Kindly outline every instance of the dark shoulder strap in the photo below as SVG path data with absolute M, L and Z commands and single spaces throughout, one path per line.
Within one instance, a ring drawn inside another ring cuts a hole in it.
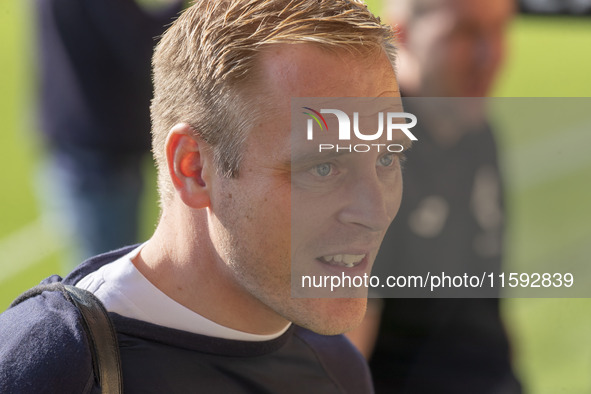
M 65 285 L 60 282 L 39 285 L 24 293 L 13 302 L 10 307 L 14 306 L 29 298 L 40 294 L 44 291 L 60 291 L 68 301 L 72 302 L 80 312 L 83 318 L 83 325 L 91 347 L 94 374 L 103 393 L 118 394 L 122 393 L 122 385 L 121 364 L 118 344 L 115 330 L 106 310 L 101 302 L 91 292 L 69 285 Z

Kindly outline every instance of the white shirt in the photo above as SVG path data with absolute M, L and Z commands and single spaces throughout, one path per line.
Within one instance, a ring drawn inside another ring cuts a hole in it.
M 141 245 L 126 255 L 111 263 L 105 265 L 98 270 L 91 273 L 77 283 L 76 287 L 90 291 L 101 300 L 107 310 L 124 316 L 171 328 L 208 336 L 234 340 L 251 341 L 264 341 L 274 339 L 280 336 L 289 328 L 290 323 L 282 330 L 274 334 L 262 335 L 247 333 L 229 328 L 218 324 L 194 312 L 170 298 L 150 282 L 137 270 L 132 261 L 139 253 L 143 245 Z

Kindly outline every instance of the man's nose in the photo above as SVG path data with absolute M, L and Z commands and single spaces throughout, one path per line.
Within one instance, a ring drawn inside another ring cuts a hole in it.
M 351 181 L 345 191 L 346 195 L 345 203 L 339 213 L 339 219 L 342 223 L 351 224 L 362 226 L 372 231 L 383 231 L 388 228 L 397 209 L 396 204 L 399 204 L 400 198 L 396 189 L 403 186 L 398 183 L 393 187 L 382 180 L 375 173 L 369 175 L 361 176 L 356 179 Z

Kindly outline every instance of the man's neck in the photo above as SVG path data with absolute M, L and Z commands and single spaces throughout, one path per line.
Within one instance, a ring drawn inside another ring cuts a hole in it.
M 206 226 L 191 226 L 193 231 L 174 231 L 168 225 L 167 215 L 163 213 L 161 221 L 153 236 L 133 261 L 136 268 L 153 284 L 170 298 L 198 314 L 214 322 L 232 329 L 254 334 L 266 335 L 276 333 L 284 329 L 289 322 L 251 295 L 248 291 L 237 284 L 230 271 L 221 260 L 207 235 L 208 233 Z M 194 234 L 190 239 L 182 239 L 181 234 Z

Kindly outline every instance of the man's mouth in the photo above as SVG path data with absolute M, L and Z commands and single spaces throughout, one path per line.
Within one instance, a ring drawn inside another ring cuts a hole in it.
M 357 255 L 351 254 L 338 254 L 336 255 L 328 255 L 320 257 L 319 260 L 322 262 L 330 265 L 339 266 L 350 268 L 354 267 L 358 265 L 363 261 L 367 254 L 361 254 Z

